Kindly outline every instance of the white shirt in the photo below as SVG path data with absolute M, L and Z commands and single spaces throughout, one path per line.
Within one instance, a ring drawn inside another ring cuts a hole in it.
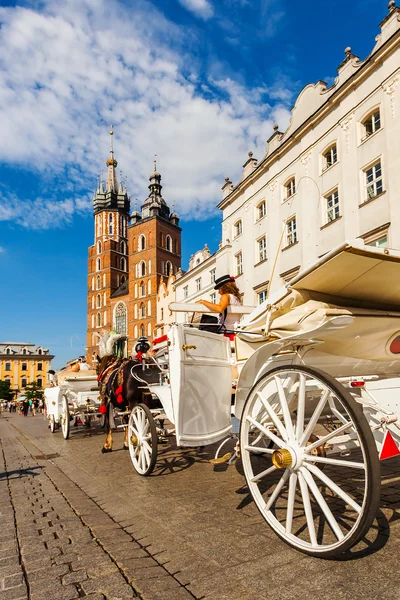
M 223 313 L 220 313 L 219 318 L 220 323 L 224 324 L 227 330 L 231 330 L 234 329 L 234 324 L 239 321 L 240 317 L 239 313 L 228 313 L 224 322 L 223 319 Z M 228 294 L 230 299 L 228 306 L 240 306 L 243 304 L 237 298 L 237 297 L 232 294 Z

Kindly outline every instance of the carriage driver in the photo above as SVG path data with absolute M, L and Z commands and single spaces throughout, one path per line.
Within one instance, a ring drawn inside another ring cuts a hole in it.
M 85 356 L 80 356 L 77 363 L 76 363 L 71 367 L 71 371 L 75 372 L 82 371 L 86 371 L 90 370 L 90 367 L 86 361 L 86 360 Z

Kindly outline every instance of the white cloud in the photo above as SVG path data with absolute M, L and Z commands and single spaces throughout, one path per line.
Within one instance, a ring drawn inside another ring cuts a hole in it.
M 15 220 L 25 227 L 47 227 L 70 222 L 74 215 L 91 209 L 86 191 L 94 191 L 97 172 L 104 168 L 108 152 L 108 125 L 115 124 L 114 148 L 119 165 L 127 176 L 132 201 L 136 196 L 141 204 L 145 197 L 154 153 L 158 154 L 158 167 L 163 176 L 164 196 L 170 206 L 174 201 L 181 216 L 197 218 L 210 215 L 221 198 L 221 189 L 225 174 L 240 180 L 241 166 L 251 148 L 260 159 L 278 113 L 281 130 L 288 124 L 289 114 L 284 104 L 285 93 L 275 94 L 276 104 L 266 102 L 268 90 L 260 88 L 250 90 L 230 79 L 199 78 L 196 53 L 185 50 L 186 35 L 147 3 L 136 0 L 134 12 L 113 0 L 47 0 L 40 12 L 20 7 L 0 9 L 0 125 L 2 133 L 0 160 L 11 166 L 24 166 L 52 184 L 50 198 L 18 199 L 4 192 L 0 208 L 0 220 Z
M 183 6 L 188 10 L 192 12 L 197 16 L 201 17 L 202 19 L 207 20 L 213 16 L 214 12 L 213 6 L 209 0 L 178 0 L 182 6 Z

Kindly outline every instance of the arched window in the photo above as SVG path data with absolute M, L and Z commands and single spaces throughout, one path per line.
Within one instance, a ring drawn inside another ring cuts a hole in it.
M 96 270 L 99 271 L 101 270 L 101 259 L 99 258 L 97 258 L 96 263 Z
M 6 348 L 5 354 L 6 353 L 7 354 L 11 354 L 11 349 L 10 348 Z
M 101 314 L 98 312 L 96 316 L 96 326 L 99 327 L 101 326 Z
M 96 299 L 96 308 L 101 308 L 101 298 L 100 294 L 97 294 Z
M 172 263 L 169 261 L 168 260 L 165 264 L 165 275 L 168 276 L 173 273 L 172 268 Z
M 91 290 L 94 291 L 95 287 L 95 279 L 96 278 L 92 277 L 91 286 Z
M 139 238 L 139 245 L 138 250 L 141 251 L 146 249 L 146 240 L 145 235 L 141 234 Z
M 114 320 L 114 328 L 116 332 L 122 334 L 126 335 L 127 331 L 127 311 L 126 306 L 123 302 L 119 302 L 115 307 Z
M 170 235 L 167 235 L 166 238 L 165 243 L 166 241 L 166 248 L 168 251 L 172 251 L 172 239 Z
M 109 234 L 113 234 L 114 225 L 113 224 L 113 214 L 111 213 L 109 213 L 108 220 L 108 228 Z
M 97 277 L 97 289 L 100 289 L 101 287 L 101 278 L 99 274 Z
M 27 354 L 27 352 L 26 348 L 23 348 L 22 350 L 22 354 L 25 355 Z
M 145 282 L 143 281 L 141 281 L 139 289 L 140 297 L 144 297 L 146 294 L 146 289 Z
M 146 265 L 144 261 L 142 261 L 139 265 L 139 276 L 143 276 L 142 277 L 146 275 Z
M 99 225 L 98 232 L 100 237 L 102 234 L 102 229 L 103 231 L 102 222 L 102 214 L 100 214 L 99 217 L 99 222 L 98 220 Z
M 95 298 L 96 297 L 92 296 L 92 300 L 91 305 L 93 310 L 95 307 Z
M 126 260 L 123 256 L 121 259 L 121 270 L 126 271 Z
M 145 336 L 145 327 L 143 323 L 140 327 L 140 336 L 143 337 Z
M 143 302 L 140 304 L 139 311 L 139 318 L 145 318 L 146 316 L 146 308 L 144 303 Z
M 123 254 L 127 254 L 126 247 L 126 243 L 125 241 L 121 241 L 120 250 L 121 248 L 121 253 Z
M 102 245 L 101 241 L 98 241 L 97 246 L 97 253 L 100 254 L 101 254 L 102 250 Z

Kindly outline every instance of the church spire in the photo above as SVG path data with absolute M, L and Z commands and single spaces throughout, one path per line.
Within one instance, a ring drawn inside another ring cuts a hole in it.
M 116 172 L 116 168 L 118 164 L 114 157 L 113 144 L 113 127 L 111 124 L 110 135 L 110 155 L 106 162 L 107 168 L 108 169 L 107 173 L 106 192 L 110 192 L 111 191 L 117 193 L 118 191 L 118 186 Z

